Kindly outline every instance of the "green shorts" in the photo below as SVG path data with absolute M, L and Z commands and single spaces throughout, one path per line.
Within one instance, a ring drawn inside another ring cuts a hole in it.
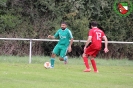
M 61 57 L 62 59 L 66 54 L 68 49 L 69 48 L 64 45 L 60 45 L 58 44 L 54 47 L 53 51 L 54 55 L 55 53 L 56 55 Z

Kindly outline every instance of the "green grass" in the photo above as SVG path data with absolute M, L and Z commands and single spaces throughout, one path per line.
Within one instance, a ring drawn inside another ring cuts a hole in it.
M 36 56 L 32 57 L 32 64 L 28 64 L 28 57 L 24 57 L 6 56 L 0 56 L 0 88 L 133 88 L 133 61 L 123 60 L 112 60 L 96 59 L 98 70 L 99 68 L 99 73 L 95 73 L 92 71 L 89 73 L 84 73 L 83 71 L 85 67 L 84 68 L 83 62 L 81 58 L 75 59 L 69 59 L 69 64 L 65 65 L 57 59 L 56 60 L 54 69 L 45 69 L 43 66 L 44 62 L 49 61 L 49 58 L 47 57 Z

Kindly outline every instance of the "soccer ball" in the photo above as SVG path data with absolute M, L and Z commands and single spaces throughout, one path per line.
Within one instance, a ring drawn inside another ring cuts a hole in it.
M 51 66 L 50 62 L 45 62 L 44 65 L 45 68 L 47 69 L 51 67 Z

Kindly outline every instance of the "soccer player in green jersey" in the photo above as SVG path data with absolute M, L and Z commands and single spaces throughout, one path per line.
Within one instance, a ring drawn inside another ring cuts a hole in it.
M 70 52 L 71 52 L 72 49 L 71 46 L 73 42 L 73 37 L 71 31 L 67 28 L 67 24 L 64 22 L 61 23 L 61 28 L 56 32 L 54 36 L 50 35 L 48 35 L 48 38 L 53 39 L 57 38 L 58 40 L 59 38 L 59 41 L 55 47 L 54 48 L 52 52 L 51 58 L 50 63 L 51 61 L 51 68 L 55 67 L 54 66 L 55 57 L 56 55 L 59 56 L 59 60 L 62 61 L 64 61 L 65 65 L 67 63 L 67 59 L 68 59 L 66 55 L 67 51 Z

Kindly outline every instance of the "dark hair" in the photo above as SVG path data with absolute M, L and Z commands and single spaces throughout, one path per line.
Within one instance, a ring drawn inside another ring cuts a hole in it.
M 90 24 L 91 26 L 96 27 L 98 26 L 98 23 L 96 21 L 92 21 Z
M 65 22 L 61 22 L 61 24 L 66 24 L 67 26 L 67 23 Z

